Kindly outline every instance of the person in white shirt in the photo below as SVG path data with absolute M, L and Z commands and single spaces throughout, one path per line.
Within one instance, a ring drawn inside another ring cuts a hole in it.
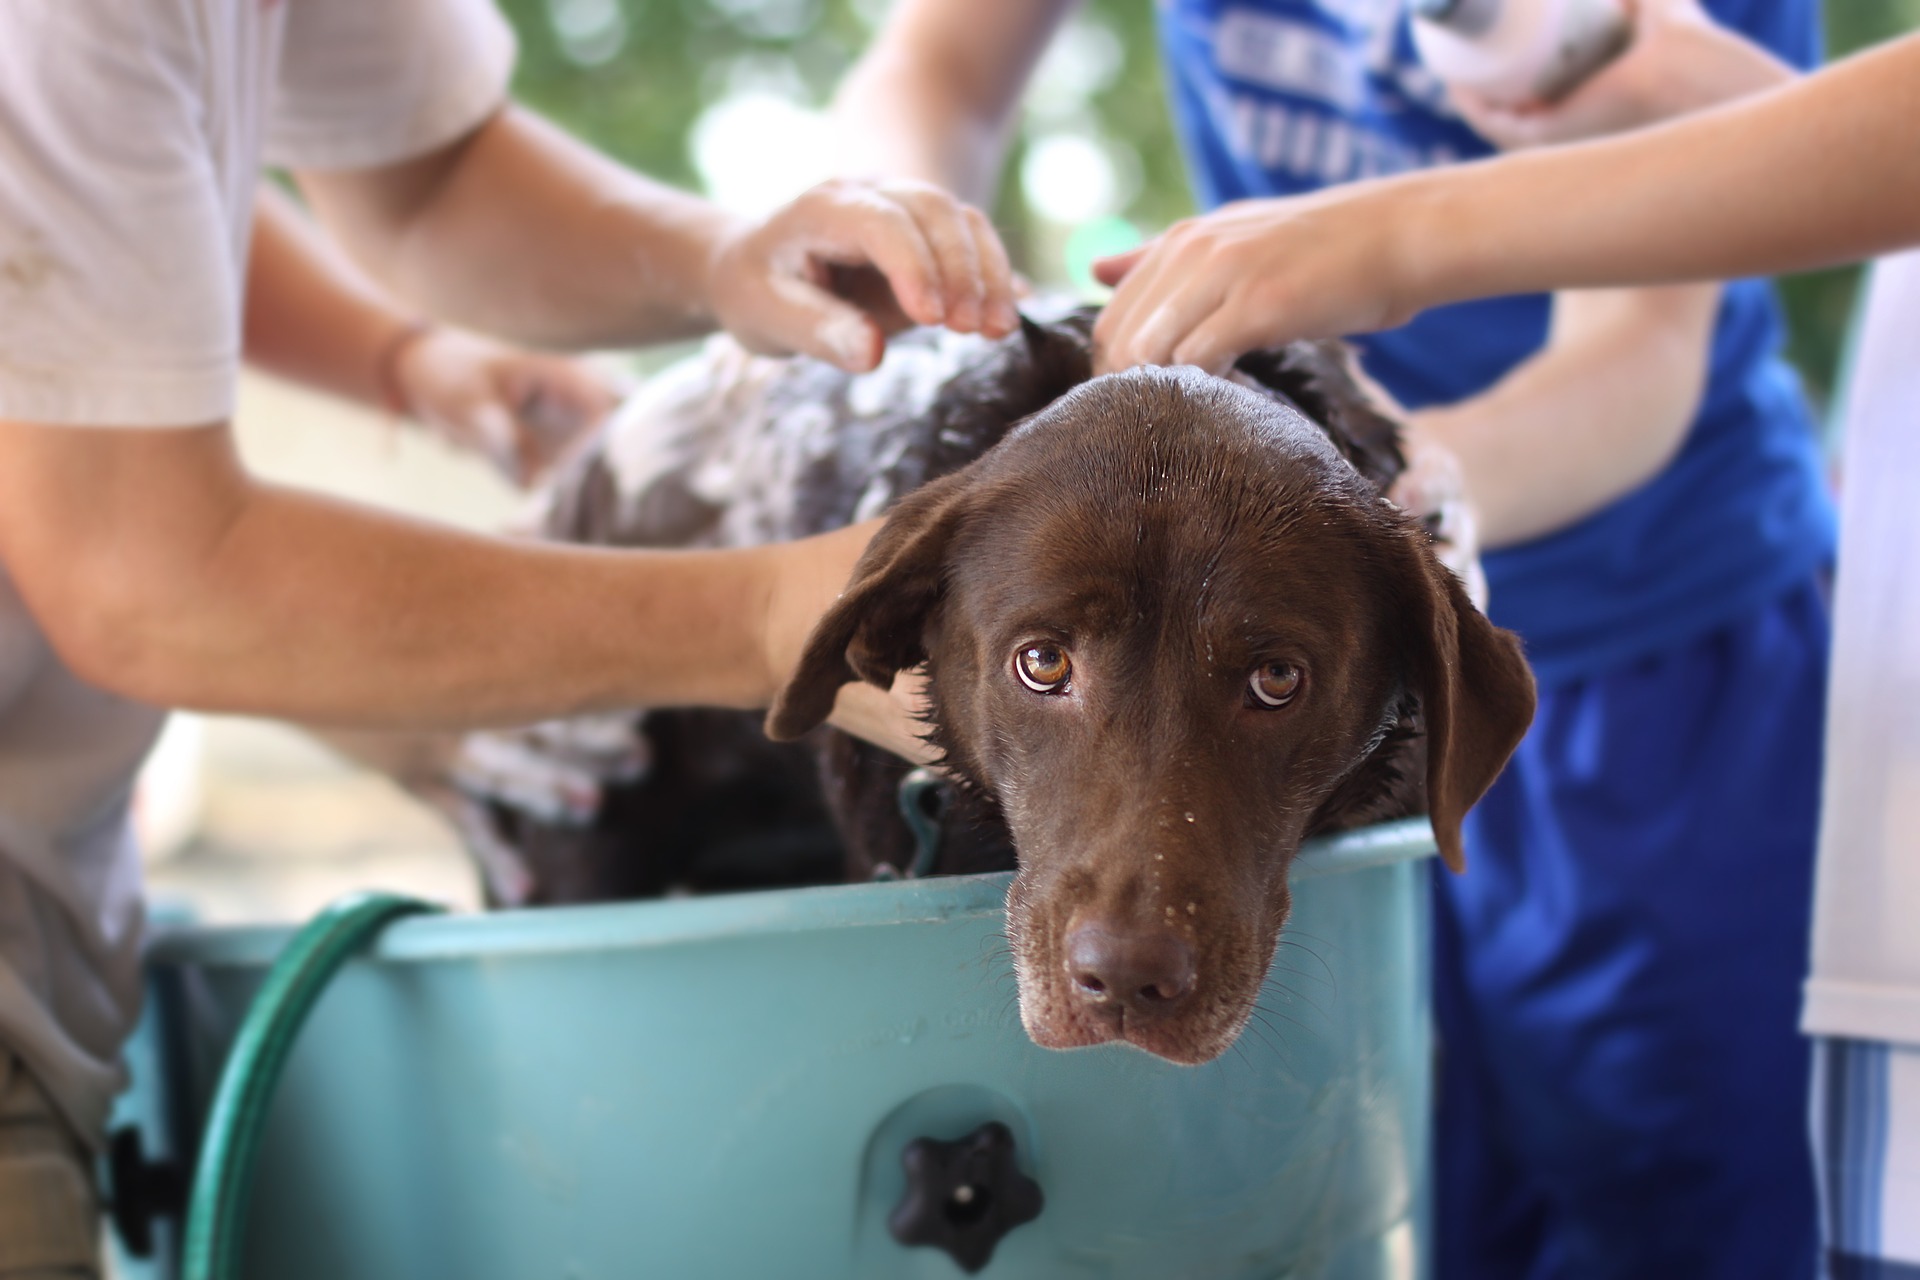
M 602 159 L 506 101 L 514 39 L 485 0 L 12 0 L 0 8 L 0 1277 L 94 1275 L 94 1208 L 83 1151 L 97 1145 L 137 1000 L 142 920 L 138 866 L 125 824 L 129 783 L 170 705 L 288 716 L 323 724 L 387 727 L 510 724 L 591 708 L 686 702 L 763 706 L 872 531 L 869 526 L 790 546 L 731 553 L 613 553 L 473 537 L 257 482 L 237 461 L 230 430 L 256 194 L 263 164 L 288 168 L 325 225 L 382 284 L 421 316 L 551 348 L 634 345 L 725 326 L 754 350 L 808 352 L 858 370 L 876 364 L 887 327 L 903 318 L 999 335 L 1016 324 L 1005 255 L 981 214 L 919 184 L 825 184 L 760 222 L 741 221 Z M 912 722 L 883 692 L 851 690 L 837 714 L 855 732 L 910 750 Z M 847 292 L 887 302 L 866 312 L 824 286 L 864 273 L 891 287 Z
M 455 446 L 483 457 L 516 484 L 530 483 L 618 403 L 618 391 L 601 371 L 577 358 L 530 351 L 466 332 L 426 323 L 395 306 L 326 245 L 284 195 L 264 190 L 256 205 L 245 302 L 245 356 L 248 364 L 424 425 Z M 81 1257 L 96 1234 L 84 1208 L 83 1147 L 21 1065 L 0 1044 L 0 1260 L 27 1255 Z M 0 1261 L 0 1276 L 19 1271 Z

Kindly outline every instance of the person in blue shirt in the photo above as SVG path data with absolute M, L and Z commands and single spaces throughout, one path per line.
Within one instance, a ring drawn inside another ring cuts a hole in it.
M 1366 371 L 1409 409 L 1416 452 L 1455 454 L 1481 516 L 1493 619 L 1522 634 L 1541 684 L 1540 715 L 1519 754 L 1468 823 L 1468 873 L 1435 880 L 1436 1004 L 1441 1053 L 1435 1181 L 1438 1274 L 1451 1280 L 1553 1277 L 1805 1277 L 1815 1263 L 1815 1200 L 1804 1122 L 1810 1059 L 1794 1025 L 1807 947 L 1834 528 L 1807 410 L 1780 355 L 1780 317 L 1765 284 L 1751 282 L 1500 299 L 1444 308 L 1361 340 Z M 1157 12 L 1169 95 L 1203 215 L 1110 269 L 1133 270 L 1101 327 L 1105 363 L 1231 361 L 1233 341 L 1208 343 L 1206 286 L 1255 288 L 1261 220 L 1235 201 L 1294 194 L 1491 153 L 1414 53 L 1397 0 L 1163 0 Z M 986 199 L 1023 83 L 1069 4 L 907 0 L 842 89 L 839 112 L 868 165 Z M 1708 19 L 1690 0 L 1642 0 L 1634 43 L 1567 119 L 1570 131 L 1636 124 L 1635 93 Z M 1710 15 L 1793 65 L 1817 56 L 1814 0 L 1714 0 Z M 1487 132 L 1531 142 L 1541 123 L 1477 111 Z M 1164 277 L 1182 244 L 1203 245 L 1216 270 Z M 1767 56 L 1733 74 L 1786 74 Z

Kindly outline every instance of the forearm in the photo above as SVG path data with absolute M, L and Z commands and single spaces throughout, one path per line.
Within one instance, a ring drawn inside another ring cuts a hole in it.
M 1493 549 L 1537 538 L 1589 516 L 1650 479 L 1677 452 L 1698 409 L 1706 378 L 1711 329 L 1720 293 L 1716 285 L 1564 293 L 1556 297 L 1552 331 L 1547 346 L 1490 390 L 1463 403 L 1415 414 L 1415 427 L 1457 454 L 1468 496 L 1478 511 L 1483 544 Z
M 456 147 L 388 170 L 377 184 L 329 174 L 302 174 L 299 181 L 317 212 L 368 269 L 393 291 L 437 317 L 528 343 L 573 349 L 639 345 L 704 332 L 713 326 L 707 270 L 716 244 L 735 222 L 695 196 L 656 184 L 600 156 L 528 113 L 509 107 Z
M 621 553 L 479 538 L 354 507 L 298 491 L 256 485 L 213 559 L 191 578 L 171 580 L 166 594 L 135 597 L 136 637 L 125 637 L 107 672 L 145 700 L 202 709 L 381 727 L 461 727 L 520 723 L 578 711 L 668 703 L 759 707 L 772 696 L 772 680 L 744 622 L 763 610 L 766 584 L 752 553 Z
M 938 185 L 975 204 L 990 208 L 1023 90 L 1043 50 L 1075 0 L 910 0 L 895 7 L 886 25 L 835 95 L 834 116 L 842 161 L 849 172 L 918 179 Z
M 847 172 L 908 178 L 930 182 L 976 205 L 992 206 L 1011 121 L 980 117 L 945 89 L 917 77 L 910 66 L 897 59 L 869 56 L 850 74 L 837 93 L 833 109 L 841 165 Z
M 1 477 L 0 554 L 57 650 L 82 675 L 105 688 L 151 703 L 374 727 L 455 727 L 523 722 L 587 709 L 669 703 L 763 706 L 773 693 L 777 656 L 769 657 L 767 617 L 792 547 L 746 552 L 620 552 L 478 537 L 253 482 L 242 471 L 223 430 L 107 432 L 76 445 L 74 429 L 2 426 L 0 432 L 14 474 Z M 798 617 L 830 600 L 839 559 L 850 565 L 856 545 L 826 568 L 815 567 L 823 598 L 802 598 Z
M 1920 240 L 1920 146 L 1920 37 L 1909 37 L 1757 97 L 1624 137 L 1515 156 L 1380 185 L 1382 235 L 1397 242 L 1402 312 L 1466 298 L 1546 289 L 1730 278 L 1797 270 L 1868 256 Z
M 410 320 L 387 301 L 311 225 L 288 197 L 276 190 L 264 187 L 256 200 L 254 230 L 247 280 L 244 343 L 247 362 L 284 377 L 365 404 L 382 404 L 392 393 L 383 383 L 383 367 L 394 344 L 407 330 Z

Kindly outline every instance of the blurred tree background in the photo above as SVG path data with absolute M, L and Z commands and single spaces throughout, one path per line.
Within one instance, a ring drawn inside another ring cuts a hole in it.
M 884 16 L 888 0 L 501 0 L 523 43 L 516 90 L 525 101 L 628 163 L 664 180 L 701 189 L 737 209 L 763 211 L 833 171 L 836 163 L 823 110 L 837 82 Z M 1036 76 L 1007 165 L 995 218 L 1022 268 L 1040 282 L 1086 286 L 1086 264 L 1191 211 L 1186 180 L 1166 116 L 1153 41 L 1153 0 L 1088 0 L 1053 45 Z M 1792 322 L 1791 351 L 1817 399 L 1829 394 L 1852 306 L 1857 268 L 1803 275 L 1783 282 Z M 1920 0 L 1828 0 L 1828 50 L 1835 57 L 1920 24 Z

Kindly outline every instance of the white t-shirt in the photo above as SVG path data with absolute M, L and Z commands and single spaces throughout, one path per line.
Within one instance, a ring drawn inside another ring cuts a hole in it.
M 263 163 L 310 170 L 367 167 L 413 157 L 470 131 L 503 103 L 515 53 L 511 31 L 486 0 L 0 0 L 0 418 L 73 426 L 178 427 L 224 420 L 233 410 L 251 210 Z M 130 779 L 160 726 L 163 714 L 85 685 L 53 653 L 0 565 L 0 1044 L 25 1060 L 83 1135 L 95 1142 L 121 1079 L 118 1052 L 138 1008 L 141 917 L 138 862 L 125 823 Z
M 1920 256 L 1920 250 L 1881 260 L 1872 273 L 1847 406 L 1839 568 L 1816 899 L 1813 967 L 1802 1020 L 1814 1034 L 1920 1045 L 1920 503 Z

